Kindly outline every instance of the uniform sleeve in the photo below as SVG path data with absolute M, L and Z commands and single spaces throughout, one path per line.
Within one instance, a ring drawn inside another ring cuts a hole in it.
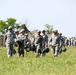
M 4 44 L 6 42 L 7 36 L 5 33 L 4 40 Z
M 52 45 L 52 35 L 49 40 L 49 45 Z
M 52 38 L 51 36 L 49 42 L 52 42 Z

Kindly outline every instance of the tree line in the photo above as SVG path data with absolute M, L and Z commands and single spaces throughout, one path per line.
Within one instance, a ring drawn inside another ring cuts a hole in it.
M 5 20 L 0 20 L 0 32 L 5 33 L 7 32 L 9 26 L 12 26 L 13 29 L 17 28 L 15 29 L 17 29 L 21 27 L 23 28 L 27 31 L 25 32 L 29 31 L 26 24 L 22 24 L 22 26 L 19 24 L 21 23 L 16 23 L 17 19 L 13 18 L 8 18 L 4 21 Z M 45 24 L 44 26 L 46 31 L 47 31 L 48 34 L 51 34 L 53 30 L 53 25 Z

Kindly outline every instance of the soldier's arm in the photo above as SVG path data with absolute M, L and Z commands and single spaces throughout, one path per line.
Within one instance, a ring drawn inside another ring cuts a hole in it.
M 52 36 L 49 41 L 50 42 L 52 42 Z
M 48 43 L 49 43 L 49 46 L 52 46 L 52 36 L 51 36 Z
M 5 33 L 4 40 L 4 44 L 6 42 L 7 36 Z
M 35 42 L 35 38 L 36 37 L 32 36 L 32 41 L 33 45 Z

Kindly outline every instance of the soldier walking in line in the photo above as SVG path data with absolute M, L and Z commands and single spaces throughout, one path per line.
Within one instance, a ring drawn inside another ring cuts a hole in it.
M 38 31 L 37 34 L 35 41 L 35 43 L 37 47 L 37 53 L 36 57 L 39 57 L 41 55 L 42 47 L 43 37 L 41 35 L 41 31 Z
M 18 50 L 19 43 L 18 45 L 19 38 L 18 40 L 19 30 L 17 28 L 15 31 L 15 45 L 17 48 Z
M 18 36 L 18 40 L 17 41 L 19 45 L 18 48 L 18 56 L 19 58 L 22 54 L 22 57 L 24 57 L 24 41 L 26 38 L 25 34 L 25 30 L 23 29 L 21 29 Z
M 12 31 L 12 26 L 9 26 L 8 31 L 5 35 L 5 39 L 4 39 L 7 50 L 7 55 L 8 57 L 12 57 L 13 51 L 13 47 L 15 36 L 13 32 Z
M 48 37 L 46 33 L 45 34 L 45 30 L 42 31 L 43 42 L 43 46 L 44 48 L 48 47 Z
M 50 45 L 52 46 L 53 54 L 54 52 L 54 57 L 58 56 L 58 46 L 59 42 L 58 44 L 59 40 L 58 37 L 59 35 L 57 30 L 55 30 L 52 35 L 50 39 Z
M 62 46 L 64 46 L 64 39 L 62 35 L 62 33 L 60 33 L 59 36 L 58 40 L 59 38 L 59 44 L 58 45 L 59 49 L 59 53 L 62 53 Z
M 29 52 L 30 50 L 31 44 L 31 40 L 29 38 L 27 33 L 25 34 L 26 38 L 24 41 L 24 45 L 26 52 Z
M 45 32 L 45 30 L 43 30 L 42 33 L 43 40 L 42 45 L 43 50 L 42 51 L 42 55 L 44 55 L 49 52 L 48 43 L 48 36 Z

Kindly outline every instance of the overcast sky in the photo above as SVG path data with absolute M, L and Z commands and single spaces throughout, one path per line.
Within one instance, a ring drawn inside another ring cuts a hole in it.
M 46 24 L 53 25 L 54 29 L 55 31 L 55 29 L 58 30 L 58 31 L 64 33 L 62 34 L 68 37 L 76 36 L 76 0 L 0 0 L 0 20 L 6 20 L 8 18 L 13 17 L 11 18 L 16 18 L 17 20 L 17 22 L 21 23 L 25 23 L 25 22 L 27 18 L 27 24 L 30 25 L 29 28 L 29 30 L 39 29 L 40 30 L 44 29 L 44 25 Z

